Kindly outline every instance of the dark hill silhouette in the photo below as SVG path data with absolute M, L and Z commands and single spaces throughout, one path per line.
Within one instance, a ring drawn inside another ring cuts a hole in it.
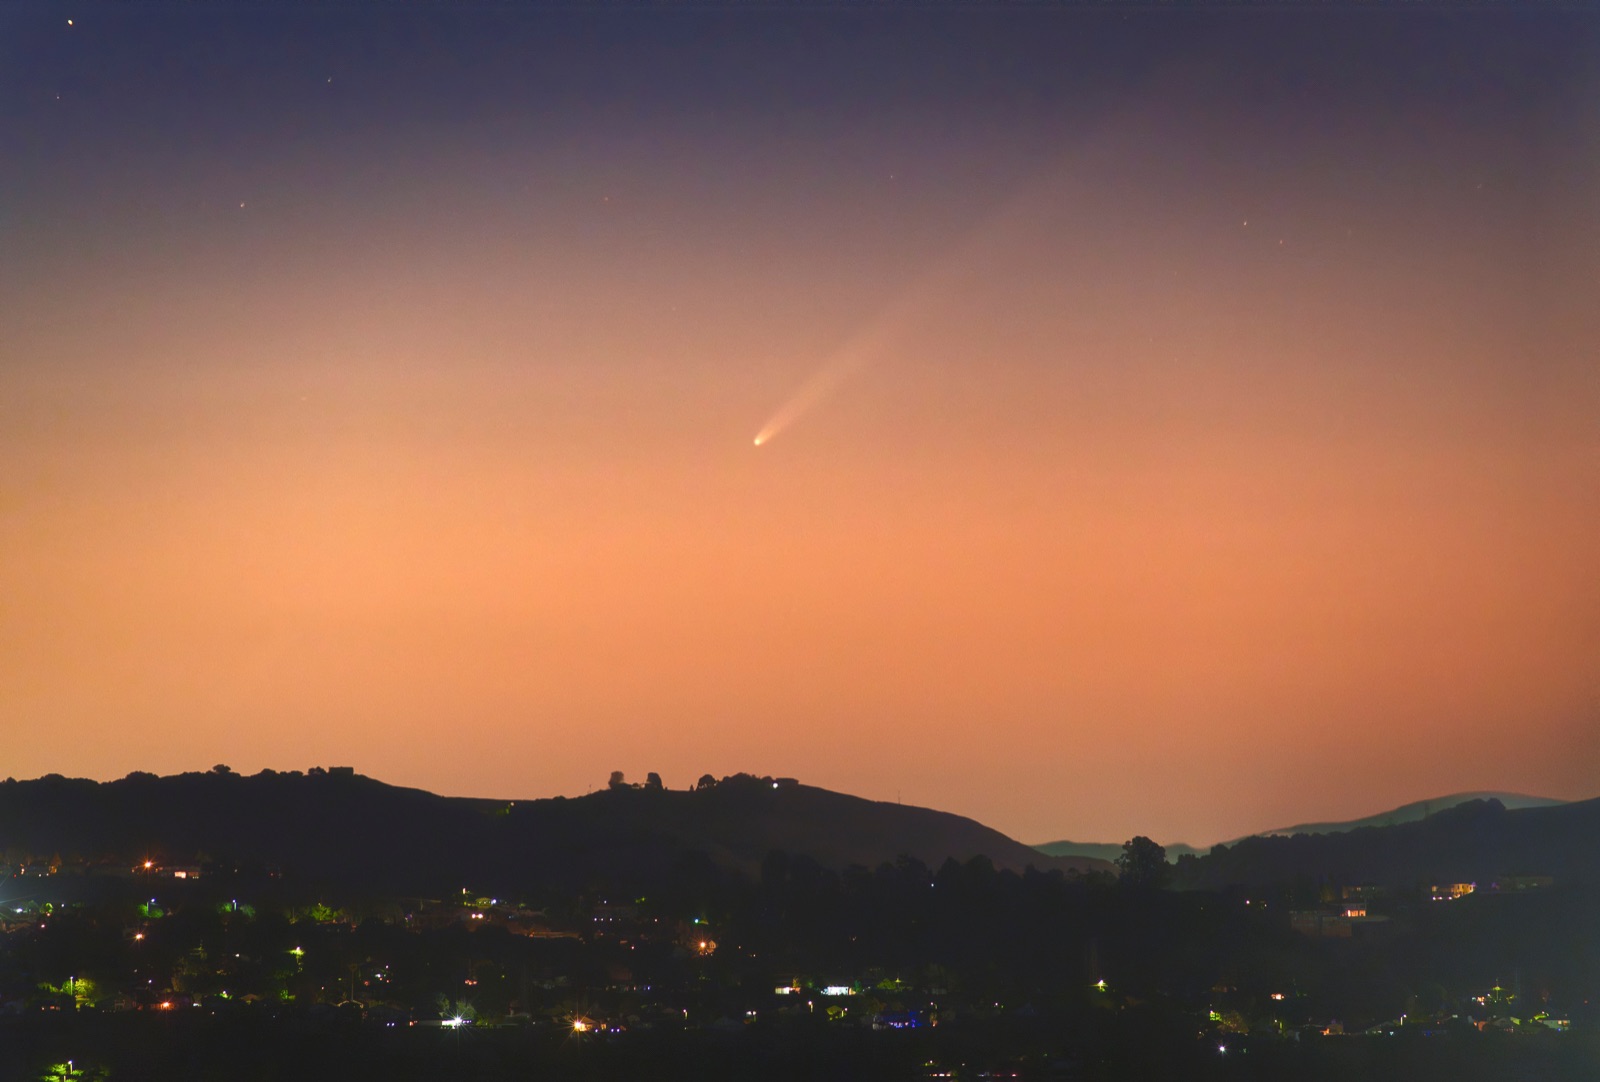
M 1487 882 L 1501 875 L 1551 875 L 1562 881 L 1600 882 L 1600 799 L 1548 806 L 1508 809 L 1497 800 L 1474 800 L 1412 822 L 1335 833 L 1245 838 L 1233 845 L 1217 846 L 1206 856 L 1178 862 L 1176 880 L 1183 887 L 1264 886 L 1303 878 L 1348 883 L 1368 882 L 1398 886 L 1454 881 Z
M 1310 822 L 1259 832 L 1267 836 L 1303 834 L 1321 834 L 1347 832 L 1365 827 L 1388 826 L 1417 821 L 1469 802 L 1494 800 L 1511 810 L 1534 807 L 1550 807 L 1567 803 L 1563 800 L 1499 791 L 1482 791 L 1457 793 L 1428 800 L 1414 802 L 1373 815 L 1349 821 Z
M 1260 831 L 1224 842 L 1228 846 L 1236 845 L 1247 837 L 1348 832 L 1365 827 L 1387 826 L 1424 819 L 1433 814 L 1476 800 L 1497 800 L 1508 809 L 1556 806 L 1567 802 L 1557 799 L 1494 791 L 1458 793 L 1408 804 L 1383 812 L 1353 820 L 1341 821 L 1307 822 L 1288 827 Z M 1039 844 L 1033 848 L 1052 856 L 1085 856 L 1114 861 L 1122 852 L 1122 843 L 1095 843 L 1060 840 Z M 1165 847 L 1169 861 L 1186 855 L 1201 856 L 1209 850 L 1180 843 L 1167 843 Z
M 720 865 L 754 871 L 772 849 L 808 855 L 824 866 L 875 865 L 908 854 L 931 865 L 985 855 L 999 868 L 1108 871 L 1099 861 L 1052 859 L 970 819 L 928 809 L 876 802 L 812 787 L 740 775 L 694 791 L 623 787 L 579 797 L 510 802 L 448 797 L 391 785 L 345 770 L 242 775 L 217 771 L 162 777 L 140 773 L 109 783 L 55 776 L 0 785 L 0 836 L 7 846 L 42 855 L 127 860 L 146 855 L 177 863 L 205 857 L 280 868 L 292 879 L 398 893 L 441 893 L 466 885 L 508 893 L 542 887 L 575 887 L 601 877 L 651 874 L 698 850 Z

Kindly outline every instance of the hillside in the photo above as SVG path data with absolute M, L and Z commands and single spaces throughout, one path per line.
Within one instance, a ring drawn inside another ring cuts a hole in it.
M 1386 826 L 1421 820 L 1439 812 L 1473 801 L 1497 800 L 1508 809 L 1557 806 L 1566 802 L 1559 800 L 1513 793 L 1487 791 L 1458 793 L 1428 800 L 1414 802 L 1380 813 L 1353 820 L 1302 823 L 1294 826 L 1261 831 L 1223 843 L 1232 846 L 1250 837 L 1338 833 L 1369 827 Z M 1039 851 L 1048 855 L 1062 857 L 1080 856 L 1113 861 L 1122 853 L 1122 843 L 1094 843 L 1060 840 L 1033 846 Z M 1165 847 L 1169 862 L 1185 856 L 1202 856 L 1208 851 L 1182 843 L 1169 843 Z
M 1471 801 L 1413 822 L 1363 827 L 1349 832 L 1246 838 L 1231 846 L 1216 846 L 1207 856 L 1182 860 L 1176 869 L 1179 886 L 1213 888 L 1230 885 L 1263 886 L 1305 878 L 1315 881 L 1409 885 L 1454 881 L 1487 881 L 1501 875 L 1551 875 L 1562 881 L 1600 883 L 1600 848 L 1593 840 L 1600 835 L 1600 799 L 1548 806 L 1509 809 L 1496 800 Z
M 1106 870 L 1098 861 L 1051 859 L 968 818 L 927 809 L 870 801 L 809 786 L 784 785 L 743 774 L 695 791 L 631 788 L 601 791 L 582 797 L 509 802 L 449 797 L 390 785 L 347 771 L 238 775 L 213 771 L 161 777 L 141 773 L 108 783 L 54 776 L 0 785 L 0 840 L 8 851 L 94 860 L 151 856 L 175 862 L 207 858 L 277 868 L 301 881 L 351 884 L 391 892 L 439 892 L 468 883 L 506 892 L 661 871 L 695 851 L 722 865 L 752 871 L 772 849 L 808 855 L 825 866 L 877 865 L 907 854 L 932 865 L 984 855 L 1001 868 L 1041 867 L 1073 871 Z
M 1536 807 L 1553 807 L 1567 802 L 1555 799 L 1507 792 L 1486 791 L 1457 793 L 1429 800 L 1413 802 L 1384 812 L 1354 820 L 1305 823 L 1259 832 L 1266 836 L 1305 834 L 1320 834 L 1346 832 L 1366 827 L 1389 826 L 1426 819 L 1432 815 L 1470 802 L 1495 800 L 1509 810 Z

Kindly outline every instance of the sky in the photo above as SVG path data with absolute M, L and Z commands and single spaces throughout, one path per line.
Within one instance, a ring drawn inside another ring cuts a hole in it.
M 1572 799 L 1600 796 L 1600 16 L 1580 10 L 1122 10 L 1017 5 L 889 6 L 187 5 L 54 3 L 0 9 L 0 773 L 19 777 L 333 766 L 447 794 L 521 798 L 587 792 L 616 769 L 683 788 L 704 773 L 752 772 L 969 815 L 1020 839 L 1215 841 L 1292 822 L 1351 817 L 1454 791 L 1499 789 Z

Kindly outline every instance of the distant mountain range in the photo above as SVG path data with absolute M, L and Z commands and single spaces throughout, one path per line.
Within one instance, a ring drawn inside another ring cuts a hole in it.
M 1560 882 L 1600 882 L 1600 799 L 1508 809 L 1499 799 L 1471 800 L 1409 822 L 1359 827 L 1350 831 L 1249 837 L 1232 844 L 1218 846 L 1202 857 L 1177 862 L 1175 884 L 1187 888 L 1258 887 L 1296 883 L 1374 884 L 1395 887 L 1411 887 L 1444 882 L 1491 883 L 1503 876 L 1549 876 Z
M 1422 820 L 1433 814 L 1473 801 L 1496 800 L 1507 809 L 1517 809 L 1558 806 L 1566 802 L 1554 799 L 1513 793 L 1490 792 L 1467 792 L 1406 804 L 1388 811 L 1354 820 L 1304 823 L 1289 827 L 1266 830 L 1245 837 L 1266 837 L 1341 833 L 1368 827 L 1390 826 Z M 1061 857 L 1087 857 L 1114 862 L 1122 852 L 1122 843 L 1086 843 L 1061 840 L 1034 846 L 1044 854 Z M 1182 843 L 1172 843 L 1165 846 L 1168 859 L 1174 861 L 1184 856 L 1202 856 L 1208 851 Z M 1236 845 L 1245 838 L 1237 838 L 1223 844 Z
M 301 883 L 358 884 L 380 892 L 425 894 L 459 890 L 463 884 L 509 893 L 541 887 L 577 889 L 594 880 L 657 874 L 694 859 L 753 873 L 774 849 L 808 856 L 825 866 L 876 865 L 908 854 L 932 866 L 986 855 L 997 868 L 1109 871 L 1111 866 L 1088 858 L 1052 858 L 965 817 L 930 809 L 873 801 L 787 781 L 740 774 L 690 791 L 624 786 L 579 797 L 508 801 L 455 798 L 385 784 L 345 769 L 242 775 L 220 770 L 163 777 L 143 773 L 107 783 L 56 776 L 0 784 L 0 844 L 7 852 L 77 863 L 146 856 L 184 862 L 207 858 L 280 869 Z
M 1061 840 L 1033 846 L 1037 851 L 1050 856 L 1061 858 L 1081 857 L 1114 862 L 1123 854 L 1123 843 L 1096 843 Z M 1181 843 L 1175 843 L 1164 846 L 1169 862 L 1183 856 L 1198 856 L 1206 851 Z

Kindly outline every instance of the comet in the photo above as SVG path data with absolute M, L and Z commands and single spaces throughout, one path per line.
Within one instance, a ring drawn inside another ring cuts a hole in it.
M 758 447 L 770 441 L 800 417 L 826 398 L 842 383 L 865 363 L 874 354 L 859 346 L 860 335 L 848 342 L 826 363 L 808 379 L 780 406 L 754 438 L 754 445 Z
M 795 391 L 770 417 L 754 438 L 754 445 L 759 447 L 769 442 L 802 416 L 832 395 L 837 388 L 870 362 L 883 355 L 912 326 L 919 322 L 918 317 L 927 305 L 940 291 L 933 288 L 945 274 L 930 273 L 919 279 L 887 304 L 859 330 L 844 341 Z
M 994 257 L 1012 235 L 1033 225 L 1062 201 L 1055 175 L 1031 186 L 966 231 L 922 273 L 915 276 L 855 333 L 846 339 L 768 419 L 753 439 L 754 447 L 764 446 L 819 404 L 864 367 L 884 355 L 954 292 L 963 278 Z
M 828 397 L 857 372 L 887 352 L 911 331 L 939 313 L 964 281 L 1003 259 L 1010 245 L 1056 223 L 1081 217 L 1081 191 L 1074 177 L 1085 171 L 1097 172 L 1126 159 L 1129 132 L 1140 125 L 1141 118 L 1136 114 L 1126 120 L 1112 117 L 1075 148 L 1042 169 L 1009 198 L 968 225 L 922 273 L 911 276 L 898 293 L 890 294 L 887 303 L 815 370 L 770 417 L 753 439 L 754 447 L 763 447 Z

